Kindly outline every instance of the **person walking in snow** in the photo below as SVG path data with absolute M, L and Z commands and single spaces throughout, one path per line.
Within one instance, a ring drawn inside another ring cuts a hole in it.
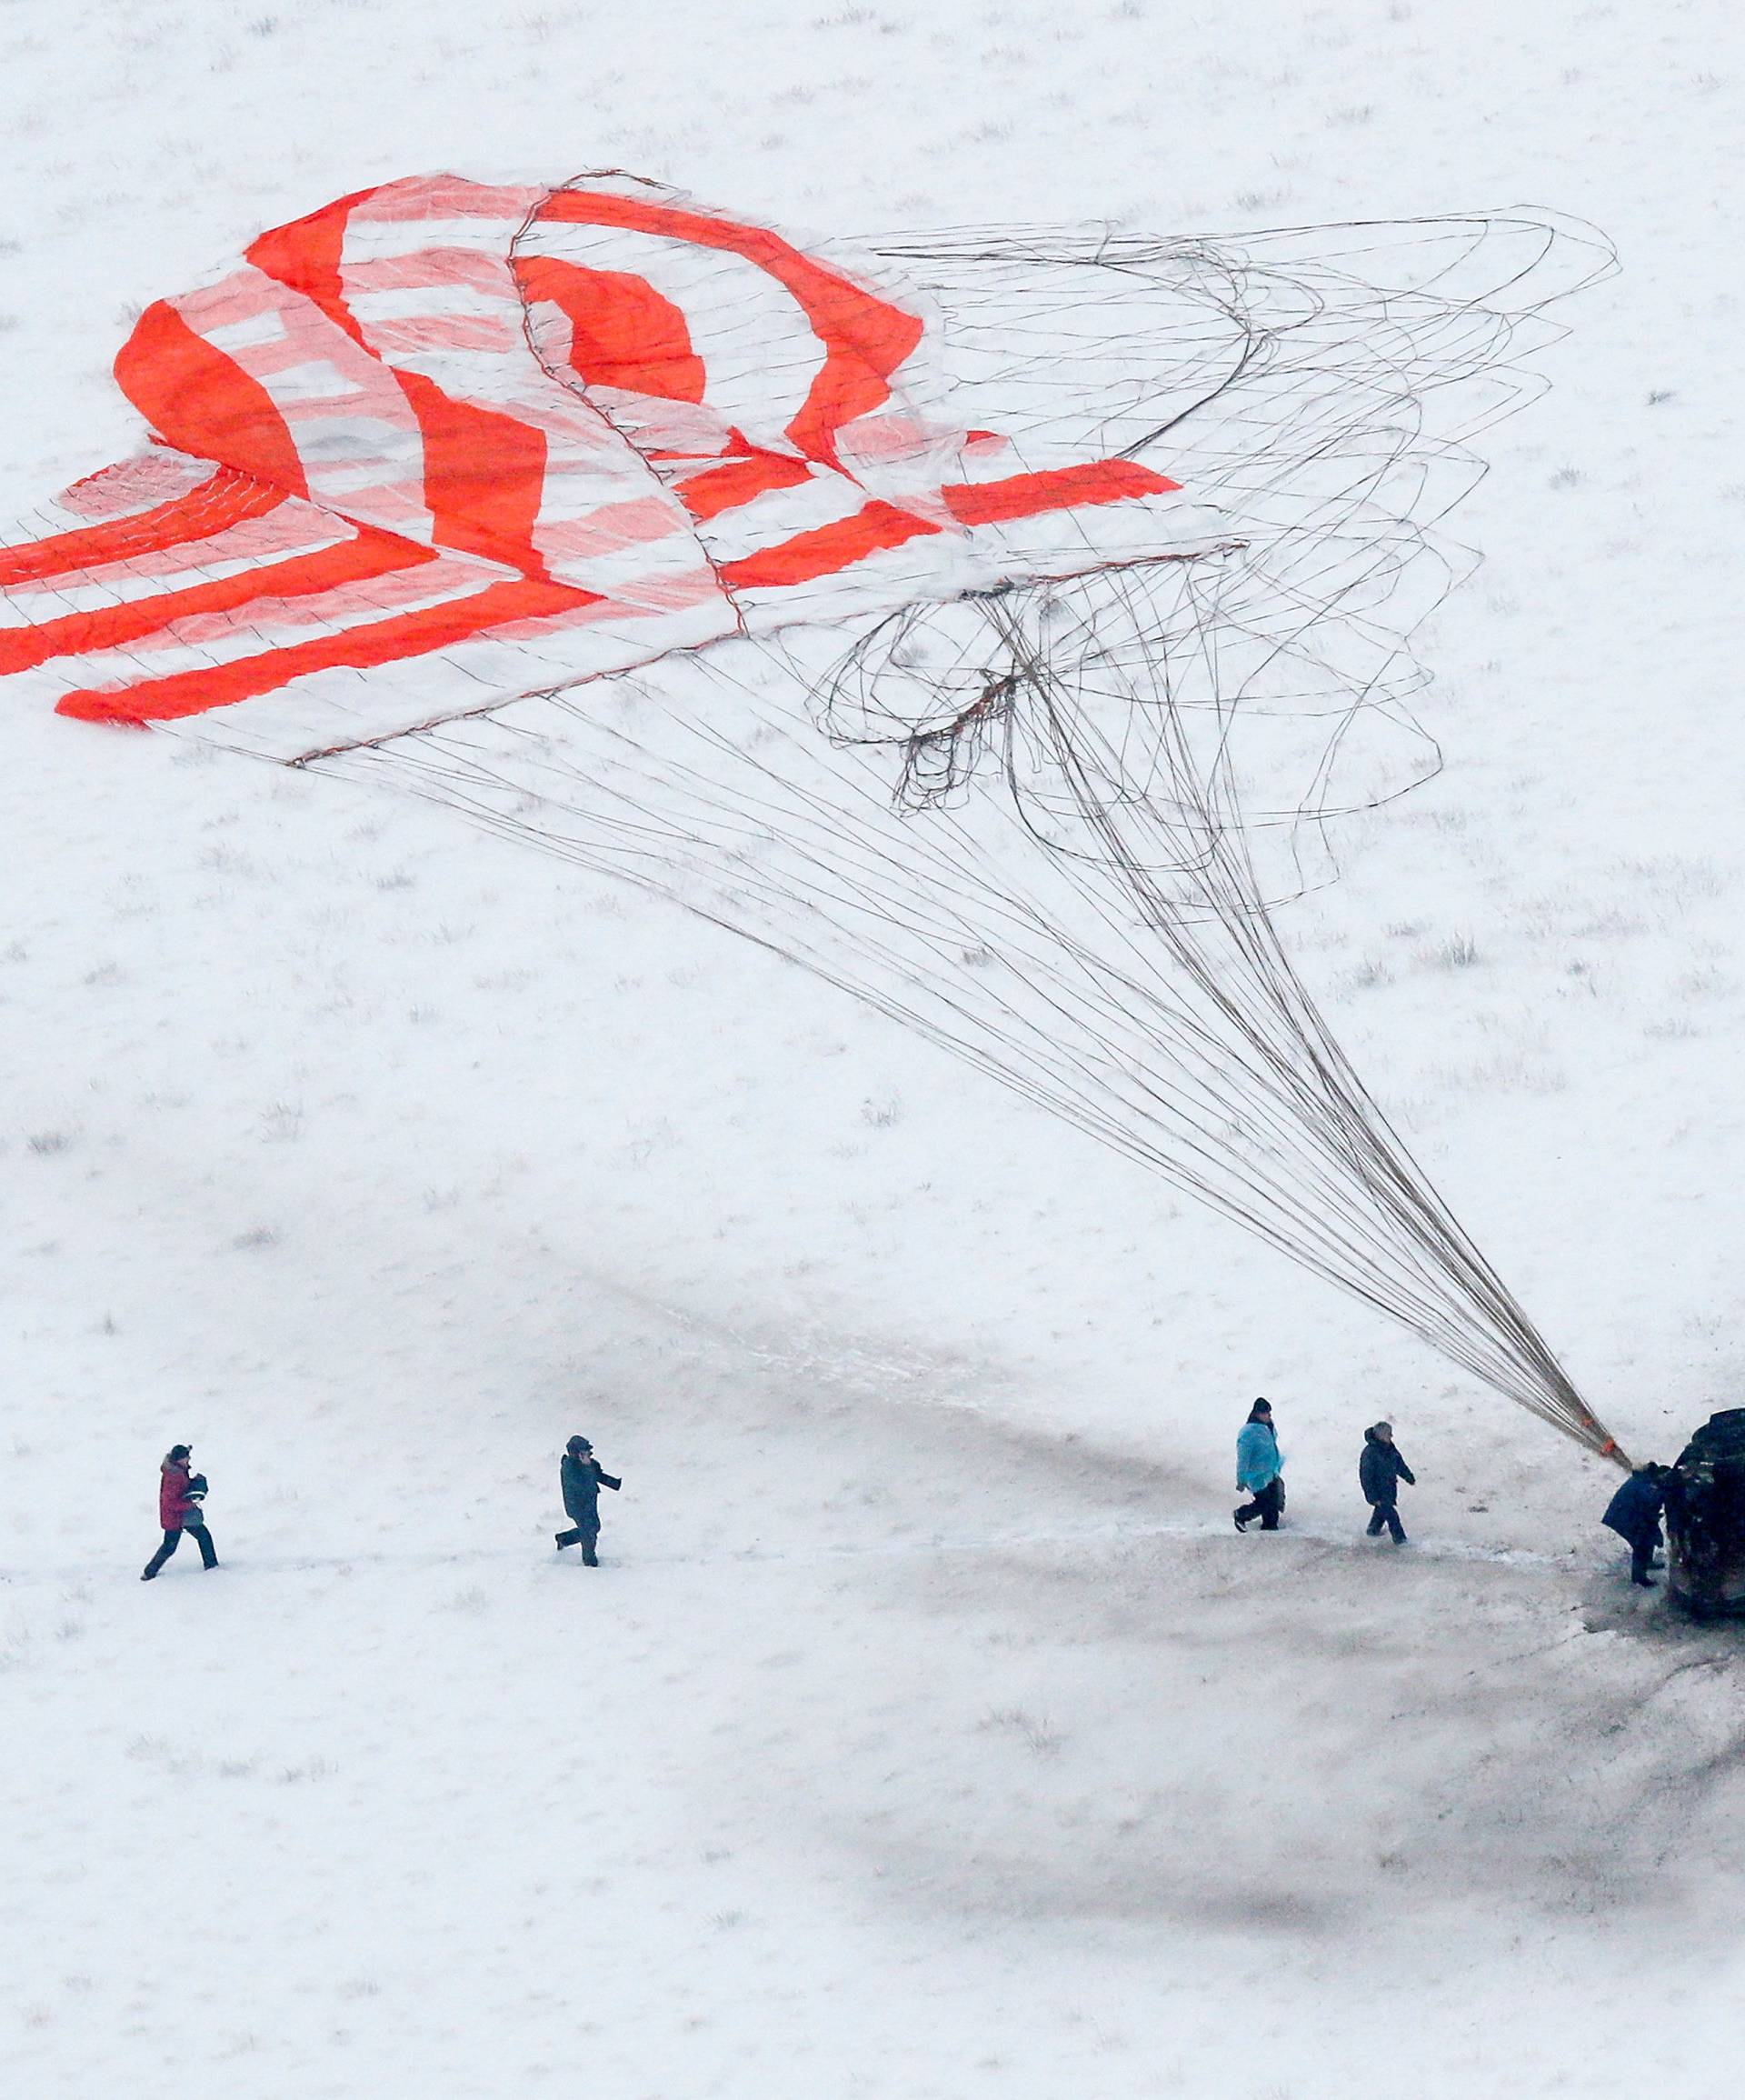
M 1415 1477 L 1394 1443 L 1391 1425 L 1382 1420 L 1365 1430 L 1359 1471 L 1361 1490 L 1372 1511 L 1366 1535 L 1379 1537 L 1385 1525 L 1396 1545 L 1408 1543 L 1396 1505 L 1399 1482 L 1415 1485 Z
M 1258 1397 L 1237 1440 L 1237 1488 L 1252 1498 L 1232 1513 L 1235 1528 L 1241 1533 L 1258 1518 L 1263 1530 L 1277 1530 L 1284 1505 L 1283 1461 L 1279 1447 L 1270 1401 Z
M 1600 1522 L 1624 1538 L 1631 1547 L 1631 1584 L 1645 1587 L 1655 1587 L 1650 1570 L 1662 1541 L 1660 1521 L 1670 1468 L 1651 1464 L 1637 1468 L 1612 1496 Z
M 617 1492 L 622 1486 L 622 1480 L 605 1474 L 593 1455 L 593 1447 L 586 1438 L 577 1435 L 570 1437 L 559 1469 L 563 1505 L 574 1528 L 553 1535 L 559 1549 L 580 1543 L 584 1565 L 598 1566 L 596 1548 L 600 1527 L 598 1492 L 602 1485 Z
M 203 1502 L 208 1487 L 204 1475 L 192 1472 L 191 1446 L 177 1443 L 166 1455 L 160 1468 L 159 1518 L 164 1533 L 163 1543 L 143 1571 L 142 1581 L 155 1580 L 165 1561 L 174 1553 L 184 1532 L 196 1542 L 206 1571 L 218 1565 L 216 1553 L 204 1517 Z

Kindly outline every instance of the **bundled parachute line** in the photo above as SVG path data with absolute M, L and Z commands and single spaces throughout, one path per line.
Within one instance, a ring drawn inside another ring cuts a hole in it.
M 1544 308 L 1610 265 L 1591 233 L 1532 214 L 1277 232 L 1213 242 L 987 228 L 805 248 L 615 175 L 526 193 L 438 179 L 385 186 L 261 238 L 243 270 L 146 319 L 117 371 L 173 452 L 174 489 L 150 455 L 75 489 L 0 559 L 0 665 L 86 718 L 180 721 L 218 745 L 427 797 L 489 827 L 665 895 L 828 979 L 1124 1154 L 1402 1324 L 1472 1375 L 1605 1456 L 1624 1456 L 1361 1082 L 1290 963 L 1271 908 L 1331 876 L 1332 820 L 1404 793 L 1441 763 L 1415 713 L 1411 635 L 1467 564 L 1435 533 L 1481 471 L 1470 442 L 1531 388 L 1520 361 L 1554 335 Z

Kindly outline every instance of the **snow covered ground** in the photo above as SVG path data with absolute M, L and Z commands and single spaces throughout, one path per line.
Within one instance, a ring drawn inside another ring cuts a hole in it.
M 22 2100 L 191 2082 L 240 2100 L 524 2095 L 577 2082 L 617 2100 L 1343 2095 L 1367 2084 L 1451 2100 L 1740 2090 L 1745 1806 L 1738 1644 L 1635 1601 L 1595 1520 L 1614 1475 L 1160 1185 L 749 945 L 424 808 L 153 738 L 23 716 L 4 720 L 0 1170 L 6 1529 L 0 1553 L 0 2065 Z M 1629 1445 L 1659 1455 L 1738 1390 L 1745 950 L 1734 651 L 1745 486 L 1735 396 L 1742 36 L 1731 7 L 1521 5 L 899 9 L 650 0 L 633 8 L 14 1 L 0 10 L 0 514 L 125 452 L 135 434 L 107 369 L 132 313 L 265 226 L 368 182 L 429 168 L 540 176 L 615 163 L 773 220 L 840 231 L 1004 218 L 1205 231 L 1538 202 L 1592 218 L 1623 259 L 1544 363 L 1555 390 L 1494 438 L 1495 473 L 1460 521 L 1488 563 L 1424 635 L 1441 778 L 1342 841 L 1346 878 L 1284 919 L 1301 968 L 1446 1194 Z M 221 1575 L 183 1557 L 145 1589 L 157 1456 L 182 1437 L 211 1476 Z M 1276 1538 L 1228 1530 L 1230 1439 L 1256 1392 L 1278 1405 L 1294 1523 Z M 1409 1556 L 1357 1540 L 1356 1440 L 1385 1410 L 1419 1475 Z M 578 1428 L 618 1473 L 598 1574 L 553 1557 L 555 1454 Z

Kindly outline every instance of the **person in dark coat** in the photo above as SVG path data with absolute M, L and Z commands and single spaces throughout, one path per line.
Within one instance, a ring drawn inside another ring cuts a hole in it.
M 164 1533 L 163 1543 L 142 1573 L 142 1581 L 155 1580 L 165 1561 L 174 1553 L 184 1532 L 197 1543 L 205 1570 L 218 1565 L 215 1549 L 204 1521 L 202 1505 L 207 1486 L 204 1475 L 192 1472 L 190 1446 L 179 1443 L 172 1447 L 160 1465 L 159 1519 Z
M 1630 1544 L 1631 1557 L 1631 1583 L 1639 1586 L 1655 1587 L 1650 1570 L 1662 1541 L 1660 1519 L 1664 1501 L 1669 1467 L 1650 1464 L 1635 1470 L 1612 1496 L 1600 1522 L 1621 1536 Z
M 1368 1427 L 1360 1461 L 1360 1481 L 1363 1495 L 1372 1510 L 1366 1535 L 1378 1537 L 1385 1526 L 1396 1545 L 1408 1543 L 1397 1508 L 1398 1483 L 1415 1485 L 1415 1477 L 1393 1442 L 1391 1425 L 1384 1421 Z
M 603 1485 L 615 1492 L 622 1487 L 622 1480 L 605 1474 L 593 1455 L 593 1447 L 587 1439 L 578 1435 L 570 1438 L 559 1471 L 564 1508 L 573 1523 L 573 1529 L 554 1535 L 558 1548 L 581 1544 L 584 1565 L 598 1566 L 596 1548 L 600 1527 L 598 1492 Z
M 1278 1530 L 1284 1505 L 1283 1461 L 1279 1445 L 1270 1402 L 1261 1397 L 1255 1401 L 1237 1441 L 1237 1488 L 1252 1498 L 1232 1513 L 1235 1528 L 1241 1533 L 1258 1517 L 1263 1530 Z

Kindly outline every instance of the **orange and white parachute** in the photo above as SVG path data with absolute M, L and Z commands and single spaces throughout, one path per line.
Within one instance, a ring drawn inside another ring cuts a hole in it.
M 214 284 L 147 310 L 115 365 L 153 447 L 85 480 L 0 544 L 0 682 L 87 720 L 161 724 L 240 750 L 425 795 L 481 823 L 668 895 L 842 985 L 1231 1217 L 1596 1452 L 1621 1456 L 1520 1305 L 1429 1184 L 1298 981 L 1268 907 L 1309 882 L 1328 816 L 1381 801 L 1436 762 L 1412 712 L 1411 631 L 1455 573 L 1434 529 L 1480 471 L 1467 441 L 1517 398 L 1543 306 L 1606 259 L 1589 236 L 1533 214 L 1279 232 L 1212 242 L 1039 229 L 976 230 L 808 247 L 615 173 L 537 188 L 435 177 L 383 185 L 264 235 Z
M 0 675 L 40 674 L 66 714 L 106 721 L 158 722 L 226 708 L 225 740 L 284 758 L 390 735 L 427 721 L 632 667 L 675 650 L 1127 561 L 1204 550 L 1218 531 L 1162 472 L 1129 459 L 1092 457 L 1032 468 L 995 432 L 953 428 L 923 412 L 932 345 L 927 314 L 901 290 L 814 259 L 773 233 L 703 210 L 648 184 L 608 175 L 541 190 L 434 177 L 385 184 L 259 236 L 215 283 L 148 307 L 116 361 L 117 380 L 152 429 L 155 449 L 69 488 L 26 543 L 0 548 Z

